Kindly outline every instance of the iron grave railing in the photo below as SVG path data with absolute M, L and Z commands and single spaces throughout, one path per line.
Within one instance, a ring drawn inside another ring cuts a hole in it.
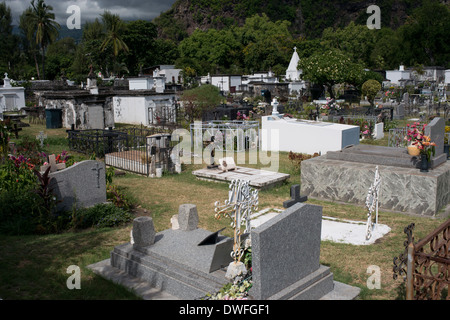
M 432 232 L 420 241 L 415 243 L 412 234 L 415 225 L 411 224 L 405 228 L 405 232 L 409 238 L 405 242 L 405 249 L 404 253 L 394 259 L 393 276 L 395 280 L 399 275 L 403 276 L 406 283 L 406 300 L 439 300 L 443 299 L 450 300 L 450 296 L 449 292 L 450 286 L 450 218 Z
M 163 130 L 159 128 L 131 127 L 133 128 L 115 129 L 68 130 L 69 150 L 95 156 L 100 158 L 104 158 L 105 164 L 120 169 L 148 176 L 155 173 L 156 168 L 161 168 L 165 170 L 172 170 L 173 166 L 170 155 L 172 149 L 171 134 L 168 130 Z

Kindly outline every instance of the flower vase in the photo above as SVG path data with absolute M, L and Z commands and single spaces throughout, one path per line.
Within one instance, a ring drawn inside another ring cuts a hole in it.
M 421 172 L 428 172 L 429 166 L 429 160 L 426 154 L 421 154 L 420 171 Z
M 413 145 L 409 145 L 407 148 L 408 152 L 409 155 L 414 156 L 419 156 L 420 152 L 420 150 L 417 146 Z

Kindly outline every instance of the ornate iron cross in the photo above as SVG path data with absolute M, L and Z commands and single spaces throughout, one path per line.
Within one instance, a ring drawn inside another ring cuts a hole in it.
M 251 188 L 248 180 L 234 180 L 230 183 L 229 190 L 229 196 L 228 200 L 225 200 L 222 206 L 218 200 L 215 204 L 216 219 L 220 219 L 222 215 L 231 218 L 231 226 L 234 230 L 234 243 L 231 255 L 235 262 L 240 262 L 244 251 L 241 246 L 241 235 L 251 231 L 250 217 L 252 212 L 258 208 L 258 191 Z M 241 226 L 245 226 L 243 233 L 241 230 Z
M 375 223 L 376 225 L 378 222 L 378 204 L 381 182 L 381 178 L 379 174 L 378 165 L 376 168 L 374 182 L 370 187 L 367 195 L 365 204 L 368 211 L 367 216 L 367 221 L 366 240 L 370 239 L 372 235 L 374 224 L 372 220 L 372 214 L 374 210 L 376 214 Z

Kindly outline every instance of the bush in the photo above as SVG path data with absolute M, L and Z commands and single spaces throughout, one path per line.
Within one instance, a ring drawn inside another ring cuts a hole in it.
M 72 216 L 71 226 L 76 229 L 81 229 L 93 227 L 113 227 L 118 226 L 124 223 L 131 221 L 132 215 L 127 211 L 121 208 L 117 207 L 113 204 L 98 204 L 92 207 L 80 209 L 74 209 Z

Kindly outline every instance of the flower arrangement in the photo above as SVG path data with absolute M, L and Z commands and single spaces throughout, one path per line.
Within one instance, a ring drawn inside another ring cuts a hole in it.
M 407 133 L 404 139 L 408 141 L 410 145 L 417 145 L 423 138 L 426 126 L 426 124 L 422 124 L 419 122 L 415 122 L 412 124 L 407 124 Z
M 327 103 L 321 106 L 320 109 L 321 113 L 329 114 L 331 112 L 329 111 L 337 110 L 335 111 L 341 110 L 341 109 L 340 105 L 335 102 L 335 100 L 328 97 L 326 98 L 327 102 Z
M 410 144 L 412 146 L 416 146 L 419 150 L 420 154 L 425 154 L 430 161 L 431 155 L 435 155 L 435 149 L 436 143 L 432 142 L 430 137 L 425 135 L 425 129 L 428 124 L 420 124 L 420 122 L 415 122 L 411 125 L 407 123 L 407 134 L 405 138 Z
M 372 130 L 371 129 L 367 123 L 365 123 L 364 125 L 363 123 L 363 127 L 364 131 L 361 132 L 361 137 L 365 139 L 371 139 L 373 138 L 372 134 Z
M 249 117 L 243 113 L 242 113 L 238 111 L 237 114 L 237 120 L 249 120 Z

